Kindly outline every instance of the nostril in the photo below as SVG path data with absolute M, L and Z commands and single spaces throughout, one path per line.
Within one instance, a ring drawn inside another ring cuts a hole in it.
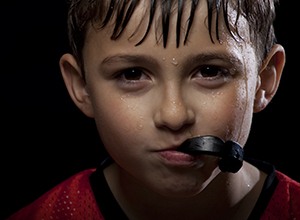
M 158 127 L 164 127 L 174 131 L 177 131 L 190 126 L 194 123 L 195 123 L 195 113 L 184 104 L 180 102 L 175 102 L 173 101 L 168 104 L 163 104 L 156 113 L 154 117 L 155 125 Z

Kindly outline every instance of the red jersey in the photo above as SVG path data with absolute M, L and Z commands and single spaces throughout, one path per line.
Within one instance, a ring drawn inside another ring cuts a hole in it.
M 30 204 L 9 217 L 7 220 L 50 220 L 54 219 L 63 220 L 105 220 L 103 212 L 101 204 L 95 195 L 95 190 L 92 188 L 90 176 L 94 173 L 95 169 L 88 169 L 72 176 L 55 187 Z M 267 198 L 260 198 L 262 197 L 266 197 L 266 195 L 260 197 L 259 200 L 261 204 L 256 208 L 256 214 L 250 216 L 260 216 L 253 219 L 270 220 L 268 219 L 277 220 L 293 220 L 300 219 L 300 183 L 293 180 L 279 171 L 275 171 L 276 185 Z M 102 193 L 103 197 L 107 196 L 112 198 L 112 194 Z M 102 187 L 106 190 L 110 190 L 107 185 Z M 108 207 L 110 214 L 112 209 Z M 113 209 L 114 211 L 118 212 L 118 210 Z M 115 218 L 107 218 L 111 220 Z M 119 220 L 124 218 L 116 218 Z M 102 177 L 104 180 L 104 175 Z

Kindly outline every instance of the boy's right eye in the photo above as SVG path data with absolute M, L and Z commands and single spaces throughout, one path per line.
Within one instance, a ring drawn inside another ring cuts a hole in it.
M 122 80 L 127 81 L 133 81 L 142 80 L 144 75 L 142 70 L 138 69 L 130 68 L 132 69 L 127 69 L 121 72 L 119 76 Z
M 129 69 L 124 69 L 120 71 L 116 74 L 116 78 L 119 86 L 123 89 L 128 90 L 138 90 L 147 87 L 147 86 L 151 80 L 150 76 L 146 73 L 146 71 L 141 68 L 127 68 Z

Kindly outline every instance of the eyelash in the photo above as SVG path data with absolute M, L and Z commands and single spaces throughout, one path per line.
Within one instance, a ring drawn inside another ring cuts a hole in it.
M 233 76 L 234 71 L 228 68 L 222 66 L 214 65 L 203 65 L 199 66 L 192 71 L 192 78 L 196 79 L 196 80 L 201 86 L 208 87 L 212 87 L 217 86 L 222 84 Z M 151 81 L 151 78 L 147 71 L 142 68 L 138 67 L 133 67 L 131 68 L 123 69 L 116 74 L 115 77 L 118 81 L 119 85 L 124 88 L 128 88 L 137 89 L 141 88 Z
M 221 78 L 226 78 L 233 75 L 232 74 L 231 71 L 227 68 L 222 67 L 214 65 L 205 65 L 198 67 L 195 72 L 197 72 L 193 75 L 197 75 L 200 71 L 201 78 L 208 80 L 215 80 Z
M 143 70 L 142 70 L 138 68 L 130 68 L 128 69 L 123 70 L 119 73 L 118 77 L 123 79 L 125 81 L 136 81 L 140 80 L 141 77 L 143 73 Z M 129 77 L 133 77 L 133 79 L 128 79 L 126 78 Z M 127 77 L 126 76 L 127 74 Z
M 142 87 L 151 79 L 144 69 L 142 68 L 136 67 L 132 67 L 134 68 L 129 68 L 119 71 L 115 76 L 118 81 L 119 85 L 122 87 L 128 88 L 129 87 L 137 88 Z

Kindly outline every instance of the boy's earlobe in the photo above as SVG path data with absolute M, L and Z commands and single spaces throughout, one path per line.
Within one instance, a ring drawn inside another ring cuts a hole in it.
M 264 109 L 269 103 L 272 99 L 276 93 L 279 86 L 281 77 L 285 63 L 285 53 L 284 49 L 281 45 L 275 44 L 264 61 L 264 64 L 261 69 L 259 73 L 256 91 L 254 106 L 254 112 L 258 112 Z
M 83 113 L 89 117 L 93 117 L 93 110 L 89 95 L 86 87 L 86 83 L 81 72 L 81 70 L 74 57 L 70 54 L 64 54 L 61 58 L 59 64 L 63 79 L 66 86 L 69 94 L 71 98 L 76 105 Z

